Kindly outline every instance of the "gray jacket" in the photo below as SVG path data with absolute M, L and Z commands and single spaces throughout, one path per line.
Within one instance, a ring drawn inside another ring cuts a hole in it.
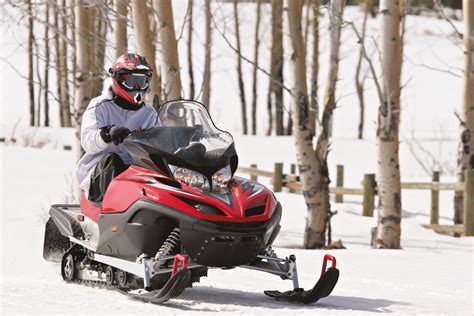
M 76 175 L 80 187 L 87 195 L 89 191 L 91 173 L 95 166 L 104 155 L 108 153 L 116 153 L 121 157 L 125 164 L 130 164 L 132 161 L 131 157 L 122 144 L 117 146 L 112 143 L 107 143 L 100 137 L 100 129 L 105 126 L 114 125 L 127 127 L 131 131 L 139 129 L 150 128 L 159 125 L 157 114 L 153 107 L 146 104 L 138 110 L 134 111 L 126 110 L 120 107 L 113 102 L 113 96 L 111 90 L 107 87 L 99 97 L 92 99 L 82 117 L 81 138 L 81 144 L 86 153 L 77 164 Z

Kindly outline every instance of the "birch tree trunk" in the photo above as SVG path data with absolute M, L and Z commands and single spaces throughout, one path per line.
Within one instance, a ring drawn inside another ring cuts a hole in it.
M 28 27 L 28 80 L 29 102 L 29 122 L 30 126 L 35 126 L 35 102 L 34 97 L 35 99 L 34 88 L 34 80 L 33 57 L 33 43 L 34 39 L 33 28 L 33 18 L 32 5 L 31 0 L 27 0 Z
M 178 53 L 173 18 L 173 13 L 171 0 L 154 0 L 154 5 L 157 9 L 156 12 L 161 42 L 161 70 L 163 89 L 163 97 L 164 101 L 181 99 L 181 86 L 180 69 Z
M 60 99 L 62 103 L 61 103 L 64 127 L 71 127 L 72 123 L 69 93 L 69 89 L 67 67 L 67 19 L 66 2 L 65 0 L 61 0 L 61 3 L 59 11 L 60 32 L 59 51 L 59 70 L 60 76 L 58 79 L 58 84 L 61 86 L 60 91 L 61 95 Z
M 238 0 L 234 0 L 233 4 L 234 6 L 234 21 L 236 36 L 237 61 L 237 71 L 239 92 L 241 107 L 241 113 L 243 132 L 244 136 L 248 134 L 248 126 L 246 110 L 246 104 L 245 89 L 243 81 L 242 67 L 241 56 L 241 47 L 239 27 L 238 6 Z
M 45 8 L 45 25 L 44 48 L 45 59 L 44 74 L 44 126 L 49 127 L 49 73 L 50 63 L 49 40 L 49 22 L 50 6 L 50 2 L 47 0 Z
M 398 135 L 400 116 L 400 91 L 401 61 L 400 20 L 400 0 L 380 0 L 380 28 L 381 32 L 380 43 L 382 69 L 383 73 L 382 80 L 382 101 L 379 108 L 377 134 L 378 156 L 378 166 L 377 183 L 379 199 L 378 223 L 373 248 L 385 248 L 396 249 L 400 248 L 401 196 L 399 157 L 399 139 Z
M 56 73 L 56 81 L 59 83 L 59 79 L 61 78 L 60 61 L 60 49 L 59 36 L 60 32 L 59 13 L 59 3 L 63 0 L 58 0 L 53 3 L 53 28 L 58 31 L 53 32 L 54 34 L 54 47 L 55 55 L 54 61 Z M 59 118 L 61 127 L 65 127 L 64 116 L 63 111 L 64 109 L 62 105 L 63 103 L 61 98 L 63 94 L 62 95 L 61 89 L 61 85 L 57 83 L 57 95 L 59 106 Z
M 283 39 L 282 24 L 283 4 L 281 0 L 271 0 L 272 14 L 272 42 L 271 47 L 270 70 L 272 78 L 269 81 L 269 91 L 267 95 L 267 105 L 269 121 L 268 124 L 267 135 L 271 135 L 273 127 L 273 117 L 275 117 L 275 131 L 276 135 L 284 135 L 283 118 L 283 90 L 282 85 L 275 84 L 278 82 L 283 84 Z M 273 109 L 275 109 L 275 114 L 273 114 Z
M 93 50 L 92 56 L 93 60 L 92 63 L 93 87 L 92 96 L 96 96 L 100 95 L 103 87 L 103 83 L 105 75 L 104 71 L 105 63 L 106 36 L 107 34 L 107 5 L 104 5 L 103 8 L 97 6 L 90 11 L 92 11 L 93 21 L 92 23 L 94 32 L 95 33 L 92 40 L 93 44 L 92 46 Z
M 90 19 L 91 12 L 90 4 L 84 0 L 76 0 L 75 7 L 75 20 L 77 56 L 77 70 L 78 74 L 77 78 L 77 86 L 75 100 L 75 107 L 77 154 L 78 161 L 83 156 L 84 152 L 80 143 L 80 135 L 82 116 L 89 103 L 92 98 L 92 91 L 93 77 L 91 76 L 92 70 L 93 51 L 92 47 L 91 34 L 92 21 Z
M 361 46 L 359 50 L 359 54 L 356 69 L 355 80 L 356 90 L 359 102 L 360 108 L 360 119 L 358 129 L 358 139 L 363 139 L 364 119 L 365 112 L 364 93 L 364 81 L 366 80 L 361 79 L 361 72 L 363 56 L 363 47 L 365 39 L 366 30 L 367 22 L 370 11 L 372 0 L 364 0 L 364 15 L 361 33 Z
M 209 111 L 210 105 L 211 81 L 211 53 L 212 41 L 211 18 L 211 5 L 210 0 L 205 0 L 205 58 L 204 67 L 203 84 L 202 103 L 206 106 Z
M 72 85 L 72 93 L 70 93 L 71 97 L 71 104 L 74 105 L 75 103 L 76 88 L 77 66 L 77 60 L 76 37 L 76 31 L 74 26 L 76 25 L 75 18 L 75 5 L 70 5 L 69 13 L 71 18 L 69 23 L 74 27 L 70 27 L 71 39 L 70 52 L 71 68 L 72 70 L 70 74 Z M 69 3 L 74 3 L 73 0 Z
M 193 71 L 192 52 L 192 48 L 193 14 L 193 0 L 188 0 L 188 12 L 187 17 L 188 15 L 186 38 L 187 36 L 187 59 L 188 63 L 189 85 L 189 99 L 193 100 L 194 98 L 195 92 L 194 75 Z
M 293 135 L 295 142 L 298 166 L 305 200 L 307 207 L 307 219 L 305 233 L 304 248 L 319 248 L 325 245 L 326 217 L 326 205 L 329 201 L 325 199 L 321 191 L 322 179 L 320 172 L 321 170 L 314 153 L 309 121 L 309 103 L 307 91 L 305 59 L 305 50 L 300 19 L 300 8 L 297 1 L 285 0 L 283 9 L 284 15 L 284 31 L 287 48 L 291 57 L 289 62 L 290 70 L 290 74 L 289 79 L 292 93 L 291 106 L 291 115 L 293 119 Z
M 258 64 L 259 50 L 260 42 L 259 37 L 260 27 L 261 5 L 261 0 L 257 0 L 257 12 L 254 41 L 255 45 L 254 52 L 254 61 L 253 74 L 252 97 L 252 103 L 251 107 L 252 113 L 252 135 L 256 135 L 257 123 L 257 109 L 256 111 L 257 105 L 257 72 Z
M 150 93 L 147 100 L 155 105 L 154 99 L 158 98 L 160 105 L 161 103 L 161 87 L 159 83 L 158 76 L 159 71 L 158 70 L 155 57 L 155 48 L 151 37 L 150 24 L 148 13 L 149 9 L 146 1 L 140 0 L 132 0 L 132 6 L 133 22 L 136 40 L 136 43 L 138 54 L 144 56 L 150 64 L 153 70 L 153 78 L 150 84 Z
M 35 37 L 34 38 L 34 47 L 33 51 L 35 52 L 34 57 L 35 55 L 35 63 L 36 79 L 38 86 L 38 90 L 36 103 L 36 107 L 35 126 L 41 126 L 41 119 L 42 103 L 41 105 L 43 91 L 43 87 L 44 87 L 41 75 L 40 68 L 41 59 L 40 56 L 40 51 L 38 43 Z
M 334 120 L 333 111 L 336 105 L 335 100 L 336 85 L 338 77 L 339 56 L 340 38 L 341 34 L 342 18 L 343 11 L 345 0 L 331 0 L 330 5 L 329 14 L 330 24 L 329 28 L 330 32 L 330 56 L 328 76 L 323 101 L 324 112 L 329 112 L 325 109 L 329 109 L 331 114 L 329 118 L 326 117 L 326 124 L 322 123 L 322 129 L 327 128 L 326 132 L 321 132 L 321 134 L 325 134 L 329 139 L 332 135 L 333 121 Z M 323 114 L 323 121 L 325 120 L 324 113 Z
M 128 49 L 127 29 L 127 25 L 128 19 L 127 20 L 128 10 L 128 1 L 124 0 L 114 0 L 114 7 L 116 14 L 116 22 L 114 23 L 115 29 L 114 38 L 115 36 L 115 56 L 116 58 L 125 53 L 127 53 Z
M 313 37 L 312 55 L 311 72 L 311 86 L 310 107 L 309 118 L 310 128 L 312 136 L 316 136 L 316 130 L 317 122 L 319 115 L 318 88 L 319 59 L 319 12 L 320 0 L 312 0 L 308 5 L 312 7 L 312 15 L 311 26 Z M 306 37 L 306 43 L 308 42 Z
M 463 89 L 464 89 L 462 109 L 460 113 L 460 140 L 458 154 L 458 178 L 460 182 L 464 182 L 465 169 L 474 169 L 474 2 L 467 0 L 463 0 L 463 7 L 464 31 L 464 78 Z M 463 198 L 462 193 L 456 191 L 455 200 L 455 207 L 454 222 L 457 224 L 463 222 Z

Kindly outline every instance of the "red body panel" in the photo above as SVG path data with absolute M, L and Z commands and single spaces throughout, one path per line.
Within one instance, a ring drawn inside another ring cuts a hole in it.
M 199 190 L 181 183 L 181 189 L 165 184 L 167 180 L 173 180 L 162 174 L 132 165 L 124 172 L 115 178 L 109 186 L 104 198 L 101 209 L 96 207 L 83 196 L 81 200 L 81 211 L 97 223 L 100 213 L 113 213 L 122 212 L 127 209 L 138 200 L 145 199 L 167 206 L 201 219 L 212 221 L 247 222 L 252 221 L 265 221 L 270 218 L 277 203 L 272 192 L 260 184 L 244 179 L 235 177 L 229 185 L 229 194 L 224 196 Z M 217 208 L 225 214 L 225 216 L 205 214 L 176 197 L 182 197 L 202 202 Z M 245 216 L 245 210 L 261 206 L 266 206 L 263 214 L 252 216 Z M 164 179 L 165 183 L 158 181 Z

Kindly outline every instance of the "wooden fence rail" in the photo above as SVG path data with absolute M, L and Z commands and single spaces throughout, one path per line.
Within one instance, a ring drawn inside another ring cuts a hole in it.
M 460 225 L 456 225 L 455 229 L 449 228 L 445 228 L 453 225 L 439 225 L 439 191 L 447 191 L 451 190 L 462 192 L 464 196 L 463 229 L 464 236 L 474 236 L 474 169 L 465 171 L 465 183 L 439 183 L 440 177 L 438 170 L 433 173 L 433 182 L 402 182 L 400 187 L 404 190 L 427 190 L 431 191 L 431 201 L 430 224 L 424 226 L 438 231 L 443 230 L 447 232 L 460 232 Z M 336 187 L 330 187 L 330 193 L 335 194 L 336 203 L 342 203 L 344 195 L 363 195 L 363 216 L 373 216 L 375 205 L 376 187 L 375 174 L 365 174 L 362 183 L 362 188 L 353 188 L 343 187 L 344 183 L 344 167 L 338 164 L 336 178 Z M 269 171 L 259 170 L 256 164 L 252 164 L 251 167 L 239 167 L 237 171 L 241 173 L 249 174 L 253 181 L 258 181 L 258 176 L 272 178 L 273 192 L 280 192 L 284 186 L 292 192 L 302 191 L 302 185 L 296 172 L 296 168 L 294 164 L 291 165 L 291 173 L 287 174 L 283 173 L 283 163 L 275 163 L 274 167 L 274 171 Z

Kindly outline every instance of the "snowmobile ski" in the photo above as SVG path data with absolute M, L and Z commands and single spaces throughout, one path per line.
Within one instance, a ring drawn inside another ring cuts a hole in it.
M 321 273 L 321 277 L 312 289 L 306 291 L 302 288 L 298 288 L 298 283 L 296 281 L 294 290 L 284 292 L 276 291 L 263 291 L 268 296 L 283 301 L 307 304 L 315 303 L 320 299 L 329 296 L 338 281 L 339 275 L 339 271 L 336 267 L 336 259 L 332 255 L 326 254 L 324 257 Z M 327 270 L 327 263 L 331 260 L 331 267 Z M 294 255 L 293 260 L 294 262 Z
M 336 284 L 338 280 L 339 274 L 339 270 L 335 268 L 329 268 L 321 277 L 313 288 L 310 290 L 305 291 L 305 290 L 301 288 L 297 288 L 293 290 L 284 292 L 276 291 L 263 291 L 267 296 L 283 301 L 293 302 L 307 304 L 315 303 L 320 299 L 329 296 Z
M 160 304 L 180 295 L 187 286 L 191 277 L 191 271 L 187 269 L 183 269 L 170 278 L 166 284 L 161 289 L 148 292 L 144 290 L 137 290 L 130 292 L 123 288 L 118 288 L 117 291 L 133 299 L 155 304 Z M 143 291 L 143 293 L 139 292 Z

